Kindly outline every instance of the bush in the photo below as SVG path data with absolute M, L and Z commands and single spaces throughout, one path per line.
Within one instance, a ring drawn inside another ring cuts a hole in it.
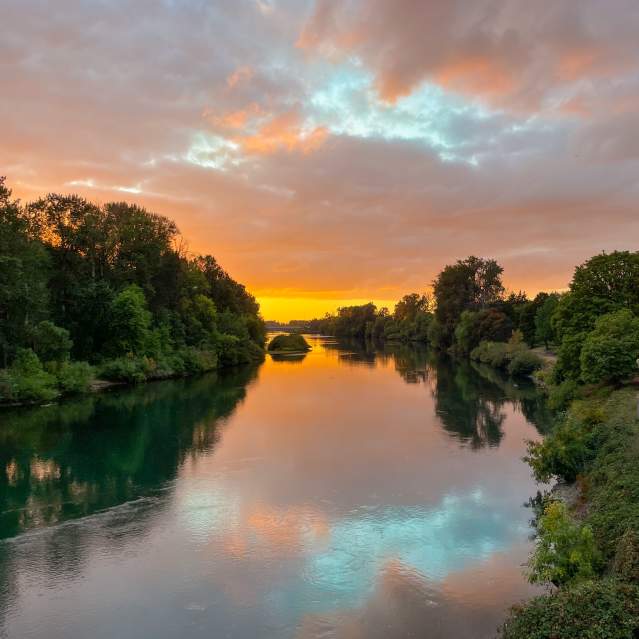
M 183 363 L 182 365 L 183 373 L 187 375 L 194 375 L 210 371 L 216 369 L 218 364 L 218 357 L 216 351 L 207 351 L 188 348 L 180 351 L 179 355 Z
M 529 561 L 529 580 L 534 583 L 551 583 L 558 586 L 585 580 L 594 577 L 600 564 L 600 555 L 597 549 L 591 527 L 587 525 L 578 523 L 571 518 L 564 503 L 557 501 L 549 503 L 537 523 L 538 537 L 535 549 Z
M 58 396 L 56 378 L 45 370 L 36 354 L 30 349 L 18 349 L 16 357 L 5 378 L 4 386 L 8 401 L 30 402 L 47 401 L 53 399 Z
M 33 332 L 33 341 L 36 352 L 41 361 L 46 362 L 53 361 L 60 362 L 68 359 L 70 351 L 73 345 L 69 331 L 56 325 L 50 321 L 41 321 L 35 328 Z
M 576 396 L 578 389 L 578 385 L 576 381 L 572 379 L 567 379 L 560 383 L 561 384 L 551 386 L 548 397 L 548 407 L 554 410 L 562 410 L 567 408 L 570 403 Z
M 140 383 L 145 381 L 151 371 L 150 361 L 144 357 L 120 357 L 104 362 L 101 366 L 99 372 L 99 376 L 107 380 L 130 383 Z
M 524 459 L 531 466 L 535 479 L 540 482 L 547 482 L 554 477 L 562 479 L 568 482 L 574 482 L 579 474 L 583 472 L 587 463 L 595 456 L 596 440 L 596 433 L 594 427 L 577 419 L 572 415 L 568 415 L 564 420 L 557 425 L 553 431 L 542 440 L 537 442 L 528 442 L 527 449 L 527 454 Z
M 580 379 L 581 373 L 580 357 L 582 348 L 587 334 L 582 332 L 573 334 L 569 334 L 563 337 L 557 353 L 557 361 L 555 367 L 555 382 L 558 383 L 566 379 L 571 379 L 576 380 Z
M 618 541 L 614 558 L 612 564 L 612 572 L 620 579 L 639 584 L 639 534 L 634 528 L 628 528 Z
M 312 349 L 303 336 L 302 334 L 283 334 L 275 336 L 268 344 L 268 351 L 271 352 L 277 351 L 294 352 L 306 352 Z
M 502 342 L 481 342 L 476 348 L 471 351 L 471 358 L 497 368 L 505 368 L 508 364 L 510 357 L 509 349 L 507 344 Z
M 588 383 L 616 383 L 633 376 L 639 372 L 637 368 L 637 359 L 639 355 L 639 318 L 635 317 L 629 310 L 625 309 L 599 317 L 597 321 L 594 330 L 586 337 L 580 354 L 581 374 L 583 380 Z
M 86 362 L 63 362 L 60 366 L 56 374 L 60 389 L 65 393 L 82 393 L 87 392 L 94 377 L 94 369 Z
M 508 372 L 512 375 L 529 375 L 535 371 L 541 369 L 543 366 L 543 361 L 537 354 L 530 351 L 522 350 L 514 354 L 508 366 Z
M 633 639 L 639 624 L 639 590 L 636 586 L 622 583 L 611 578 L 599 581 L 588 581 L 567 589 L 563 589 L 551 595 L 536 597 L 526 604 L 512 609 L 510 617 L 501 628 L 501 639 Z

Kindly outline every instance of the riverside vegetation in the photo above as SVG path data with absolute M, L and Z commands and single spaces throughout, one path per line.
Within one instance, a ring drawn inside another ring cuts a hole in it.
M 268 344 L 268 351 L 271 353 L 295 354 L 304 353 L 312 349 L 304 337 L 300 334 L 292 333 L 294 334 L 281 334 L 274 337 Z
M 635 383 L 639 353 L 639 252 L 599 254 L 577 267 L 567 293 L 541 293 L 531 300 L 521 293 L 506 294 L 501 278 L 502 270 L 496 261 L 470 257 L 445 267 L 433 283 L 434 299 L 415 293 L 400 299 L 392 314 L 371 304 L 346 308 L 299 328 L 340 336 L 427 343 L 433 348 L 508 371 L 511 375 L 532 374 L 548 394 L 548 405 L 557 413 L 546 439 L 528 446 L 527 460 L 540 483 L 556 480 L 575 486 L 573 500 L 559 500 L 555 491 L 540 496 L 537 502 L 537 541 L 528 569 L 529 580 L 550 585 L 548 593 L 514 609 L 500 630 L 504 639 L 631 639 L 639 629 L 639 426 Z M 86 392 L 93 377 L 132 382 L 183 375 L 262 358 L 265 331 L 256 301 L 209 256 L 189 258 L 180 247 L 177 229 L 170 220 L 122 202 L 96 206 L 76 196 L 50 196 L 23 206 L 0 181 L 0 399 L 5 402 L 43 401 L 63 393 Z M 532 349 L 541 345 L 557 353 L 551 366 Z
M 425 342 L 438 349 L 507 371 L 510 375 L 532 374 L 548 395 L 548 406 L 555 411 L 554 425 L 543 441 L 529 444 L 527 459 L 538 482 L 556 481 L 573 486 L 574 499 L 560 500 L 554 490 L 537 498 L 536 543 L 527 571 L 530 581 L 549 585 L 549 592 L 513 609 L 499 632 L 504 639 L 630 639 L 639 633 L 639 428 L 636 381 L 639 352 L 639 251 L 596 255 L 577 267 L 567 293 L 539 293 L 532 301 L 520 292 L 506 295 L 501 280 L 502 268 L 494 261 L 471 257 L 446 267 L 433 282 L 434 303 L 426 296 L 414 294 L 403 297 L 392 314 L 371 304 L 339 309 L 337 313 L 309 323 L 307 329 L 339 336 Z M 556 357 L 543 359 L 531 348 L 539 346 L 556 351 Z
M 132 383 L 148 380 L 184 376 L 260 359 L 264 352 L 265 331 L 256 300 L 223 270 L 211 255 L 190 257 L 183 249 L 177 229 L 173 221 L 124 202 L 95 205 L 80 197 L 51 194 L 27 205 L 13 199 L 4 178 L 0 178 L 0 403 L 26 403 L 52 400 L 60 395 L 90 391 L 95 379 Z

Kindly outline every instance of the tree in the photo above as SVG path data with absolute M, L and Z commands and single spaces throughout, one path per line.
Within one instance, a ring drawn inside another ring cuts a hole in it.
M 0 364 L 6 366 L 15 354 L 18 346 L 28 344 L 31 330 L 34 324 L 47 317 L 49 268 L 50 264 L 47 253 L 43 245 L 31 235 L 29 222 L 18 200 L 11 200 L 11 192 L 5 185 L 5 178 L 0 176 Z
M 477 312 L 467 311 L 463 312 L 455 329 L 455 349 L 463 354 L 468 354 L 483 341 L 496 342 L 507 342 L 511 335 L 513 327 L 510 318 L 501 311 L 494 309 L 487 309 Z
M 568 583 L 583 581 L 594 576 L 600 560 L 600 555 L 597 549 L 591 527 L 575 522 L 570 516 L 563 502 L 553 501 L 545 509 L 538 522 L 538 541 L 529 565 L 530 570 L 529 578 L 532 583 L 552 583 L 557 586 Z
M 616 383 L 638 374 L 637 361 L 639 354 L 639 319 L 629 309 L 624 309 L 602 316 L 597 320 L 594 330 L 590 332 L 584 341 L 580 356 L 582 377 L 585 382 L 594 383 L 604 382 L 609 383 Z
M 108 350 L 111 355 L 116 356 L 124 355 L 129 353 L 138 354 L 144 352 L 150 333 L 151 315 L 147 308 L 147 304 L 143 291 L 136 285 L 130 285 L 120 292 L 113 301 L 110 311 L 111 338 L 108 345 Z
M 535 346 L 537 338 L 536 333 L 535 318 L 538 311 L 549 297 L 547 293 L 541 292 L 531 301 L 526 303 L 521 310 L 518 328 L 522 332 L 525 342 L 531 347 Z
M 39 323 L 35 328 L 33 332 L 33 339 L 34 349 L 41 361 L 48 362 L 62 362 L 68 359 L 73 343 L 70 337 L 69 331 L 63 328 L 57 326 L 52 322 L 47 320 Z
M 503 297 L 504 289 L 501 279 L 502 269 L 495 260 L 483 259 L 472 256 L 464 260 L 459 260 L 456 264 L 446 266 L 433 283 L 436 302 L 435 316 L 438 321 L 441 332 L 441 347 L 449 347 L 453 341 L 455 327 L 463 311 L 468 310 L 474 311 L 484 309 L 498 302 Z
M 559 302 L 560 298 L 558 294 L 547 295 L 542 304 L 538 306 L 534 317 L 535 339 L 544 343 L 547 350 L 550 342 L 555 340 L 555 331 L 552 319 Z
M 552 324 L 560 344 L 555 374 L 558 381 L 566 378 L 579 379 L 581 375 L 580 362 L 581 349 L 588 333 L 593 329 L 598 318 L 603 315 L 622 309 L 628 309 L 635 314 L 639 314 L 639 252 L 616 251 L 609 254 L 604 253 L 594 256 L 576 268 L 568 293 L 561 298 L 552 318 Z
M 414 293 L 403 296 L 395 306 L 393 316 L 394 320 L 399 322 L 408 321 L 414 321 L 419 314 L 424 314 L 429 312 L 431 308 L 431 302 L 428 296 Z

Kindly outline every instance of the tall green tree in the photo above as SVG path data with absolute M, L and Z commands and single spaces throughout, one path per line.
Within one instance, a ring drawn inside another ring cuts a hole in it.
M 32 327 L 48 316 L 48 285 L 50 273 L 50 261 L 44 246 L 30 232 L 29 222 L 19 201 L 12 199 L 12 193 L 5 184 L 5 178 L 0 176 L 0 366 L 6 366 L 15 354 L 18 346 L 28 344 Z
M 446 266 L 436 279 L 433 285 L 436 302 L 435 316 L 438 323 L 441 343 L 437 345 L 445 349 L 453 344 L 455 327 L 463 311 L 475 311 L 484 309 L 497 303 L 503 297 L 504 289 L 501 278 L 503 268 L 494 260 L 471 256 L 452 265 Z
M 132 284 L 127 287 L 118 294 L 113 301 L 110 311 L 111 338 L 108 343 L 108 352 L 115 357 L 128 354 L 143 354 L 150 336 L 151 317 L 143 291 L 139 286 Z
M 555 341 L 556 337 L 552 319 L 559 303 L 560 296 L 555 293 L 546 296 L 546 298 L 538 308 L 534 317 L 535 335 L 535 341 L 543 343 L 547 350 L 549 347 L 549 343 Z
M 636 315 L 639 314 L 639 252 L 616 251 L 609 254 L 605 253 L 594 256 L 576 268 L 568 293 L 561 298 L 552 318 L 553 326 L 560 344 L 555 372 L 558 381 L 567 378 L 578 380 L 581 376 L 580 354 L 585 340 L 600 316 L 622 309 L 628 309 Z

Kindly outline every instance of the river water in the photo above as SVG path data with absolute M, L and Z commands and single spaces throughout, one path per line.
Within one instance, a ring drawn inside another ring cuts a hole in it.
M 522 572 L 530 547 L 530 510 L 522 505 L 537 490 L 522 459 L 526 439 L 538 439 L 548 416 L 533 387 L 513 384 L 491 370 L 434 358 L 426 352 L 401 346 L 378 349 L 313 337 L 313 350 L 301 359 L 266 360 L 262 366 L 188 380 L 160 382 L 40 408 L 0 413 L 0 637 L 11 639 L 295 638 L 388 639 L 410 637 L 455 639 L 493 637 L 509 606 L 534 594 Z

